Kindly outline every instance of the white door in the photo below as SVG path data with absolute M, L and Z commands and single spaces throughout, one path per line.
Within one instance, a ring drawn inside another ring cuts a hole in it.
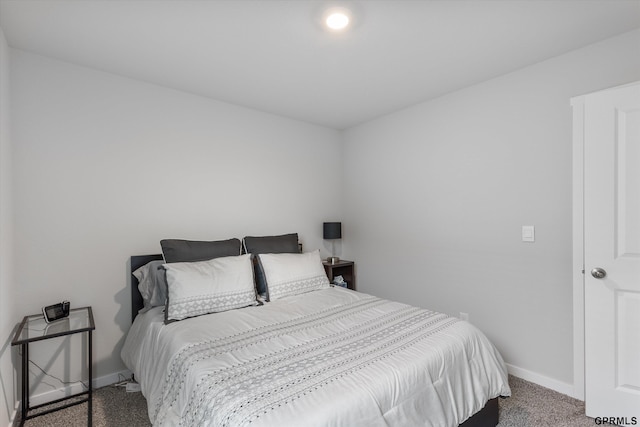
M 584 96 L 584 241 L 585 351 L 585 402 L 587 415 L 593 417 L 617 417 L 619 425 L 640 423 L 640 84 L 633 84 Z

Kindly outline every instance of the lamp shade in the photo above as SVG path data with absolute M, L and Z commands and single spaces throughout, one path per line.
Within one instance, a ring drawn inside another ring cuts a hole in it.
M 323 239 L 341 239 L 341 222 L 323 222 Z

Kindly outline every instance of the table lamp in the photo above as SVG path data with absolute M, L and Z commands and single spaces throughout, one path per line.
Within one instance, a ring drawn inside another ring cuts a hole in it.
M 334 264 L 338 263 L 340 261 L 339 257 L 335 256 L 335 239 L 341 239 L 341 222 L 323 222 L 323 238 L 327 240 L 332 240 L 332 256 L 327 258 L 327 262 Z

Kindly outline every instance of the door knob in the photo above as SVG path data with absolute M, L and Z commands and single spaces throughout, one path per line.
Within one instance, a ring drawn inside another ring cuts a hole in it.
M 606 275 L 607 274 L 605 270 L 601 268 L 595 268 L 591 270 L 591 274 L 594 278 L 599 279 L 601 279 L 605 277 Z

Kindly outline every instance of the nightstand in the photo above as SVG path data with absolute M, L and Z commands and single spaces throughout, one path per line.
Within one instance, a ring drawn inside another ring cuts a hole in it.
M 324 269 L 330 282 L 333 283 L 334 277 L 339 275 L 342 276 L 347 284 L 347 288 L 354 290 L 356 289 L 355 282 L 355 276 L 354 261 L 340 260 L 339 262 L 332 264 L 326 261 L 323 262 Z
M 88 426 L 92 426 L 92 332 L 95 326 L 91 307 L 70 309 L 69 316 L 47 324 L 42 313 L 24 317 L 16 332 L 11 344 L 21 346 L 22 354 L 21 360 L 22 368 L 22 406 L 20 427 L 24 424 L 26 420 L 71 406 L 86 402 L 88 406 Z M 29 345 L 34 342 L 78 333 L 87 332 L 88 336 L 87 342 L 88 380 L 88 390 L 57 400 L 32 407 L 29 406 Z M 75 400 L 65 404 L 30 415 L 29 411 L 50 405 L 54 403 L 59 403 L 86 394 L 86 398 Z

